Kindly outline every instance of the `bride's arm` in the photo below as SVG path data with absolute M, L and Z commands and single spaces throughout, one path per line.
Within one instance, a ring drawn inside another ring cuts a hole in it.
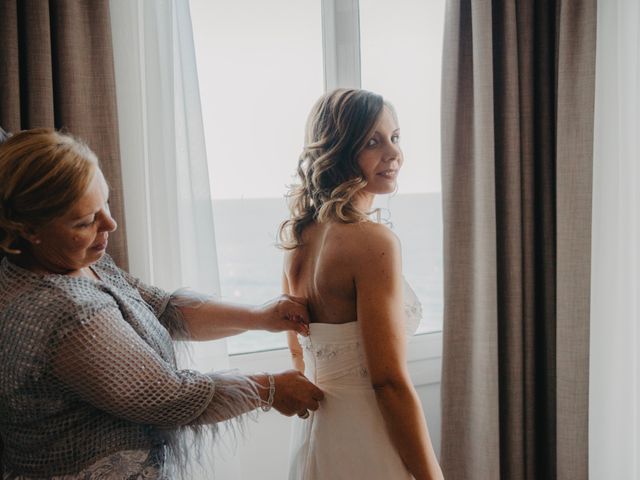
M 354 272 L 357 295 L 357 316 L 362 328 L 363 342 L 366 354 L 371 382 L 392 441 L 404 463 L 416 480 L 439 479 L 443 477 L 432 446 L 420 401 L 409 377 L 406 360 L 406 338 L 403 307 L 403 281 L 401 273 L 401 255 L 399 241 L 389 229 L 382 225 L 370 224 L 364 229 L 354 260 Z
M 302 348 L 297 337 L 297 332 L 293 331 L 287 331 L 287 342 L 291 354 L 293 367 L 297 370 L 304 374 L 305 367 Z M 286 274 L 283 270 L 282 279 L 282 292 L 285 294 L 290 295 L 290 288 Z
M 304 374 L 305 370 L 305 367 L 302 348 L 297 337 L 297 333 L 288 330 L 287 335 L 288 345 L 291 353 L 292 363 L 294 368 Z

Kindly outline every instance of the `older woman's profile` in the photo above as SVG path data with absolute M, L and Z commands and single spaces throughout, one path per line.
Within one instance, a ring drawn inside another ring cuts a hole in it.
M 109 188 L 95 155 L 87 145 L 70 135 L 45 128 L 14 133 L 0 147 L 0 249 L 3 257 L 0 266 L 0 433 L 3 443 L 4 478 L 174 478 L 181 474 L 189 456 L 199 454 L 196 447 L 184 448 L 183 431 L 215 430 L 215 425 L 261 407 L 266 410 L 273 407 L 283 414 L 304 416 L 318 408 L 324 393 L 295 370 L 251 375 L 181 370 L 176 366 L 174 344 L 176 340 L 211 340 L 253 329 L 308 333 L 307 300 L 285 294 L 259 307 L 229 304 L 182 290 L 172 293 L 144 283 L 118 267 L 106 252 L 110 235 L 118 226 L 109 209 Z

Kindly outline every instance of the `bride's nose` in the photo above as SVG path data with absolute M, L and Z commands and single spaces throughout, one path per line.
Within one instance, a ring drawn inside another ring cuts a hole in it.
M 383 161 L 387 163 L 393 163 L 395 160 L 398 164 L 402 164 L 402 153 L 399 147 L 393 144 L 385 153 L 383 157 Z

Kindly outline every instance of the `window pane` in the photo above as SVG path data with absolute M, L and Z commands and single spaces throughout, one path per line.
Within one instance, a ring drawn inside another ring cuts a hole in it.
M 442 233 L 440 155 L 440 84 L 445 0 L 397 0 L 393 2 L 381 2 L 377 0 L 360 0 L 361 61 L 362 87 L 380 93 L 393 104 L 397 111 L 401 129 L 401 140 L 405 161 L 398 183 L 398 192 L 393 196 L 380 199 L 378 205 L 388 210 L 388 217 L 402 242 L 404 275 L 416 291 L 423 305 L 424 316 L 420 331 L 440 330 L 442 323 L 443 295 L 442 266 Z
M 303 143 L 306 117 L 314 101 L 323 93 L 322 42 L 320 1 L 314 0 L 237 0 L 233 2 L 217 0 L 190 0 L 213 199 L 216 239 L 223 299 L 251 304 L 259 304 L 281 293 L 282 254 L 275 246 L 277 225 L 288 216 L 283 197 L 292 178 Z M 252 332 L 229 339 L 229 351 L 235 353 L 286 346 L 285 335 Z

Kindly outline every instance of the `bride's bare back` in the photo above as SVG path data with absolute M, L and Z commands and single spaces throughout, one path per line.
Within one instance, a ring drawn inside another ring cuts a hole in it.
M 284 263 L 284 270 L 286 283 L 292 295 L 303 297 L 307 299 L 311 322 L 330 323 L 336 324 L 356 321 L 356 292 L 354 278 L 354 242 L 363 226 L 356 224 L 344 224 L 331 222 L 323 224 L 314 224 L 306 228 L 303 234 L 304 245 L 286 253 Z

